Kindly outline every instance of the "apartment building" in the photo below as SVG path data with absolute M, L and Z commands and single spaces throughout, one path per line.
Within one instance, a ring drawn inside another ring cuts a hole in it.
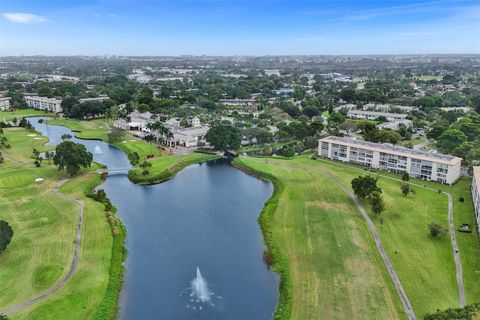
M 36 109 L 45 110 L 57 113 L 61 113 L 63 110 L 61 106 L 61 102 L 63 101 L 55 98 L 52 98 L 36 96 L 25 96 L 25 100 L 29 107 L 32 108 Z
M 0 98 L 0 111 L 8 110 L 10 107 L 10 97 L 4 97 Z
M 473 203 L 474 205 L 475 215 L 477 223 L 478 230 L 480 233 L 480 166 L 475 166 L 477 167 L 473 167 L 473 171 L 472 190 L 471 188 L 472 196 Z
M 411 177 L 448 184 L 454 183 L 460 176 L 461 163 L 462 159 L 454 156 L 442 154 L 429 153 L 391 145 L 370 142 L 341 137 L 330 136 L 319 140 L 318 155 L 326 158 L 363 165 L 391 172 L 407 172 Z
M 354 118 L 370 120 L 375 120 L 381 116 L 385 117 L 388 121 L 396 121 L 405 120 L 407 116 L 406 114 L 393 113 L 383 112 L 370 111 L 356 110 L 351 110 L 346 114 L 350 118 Z

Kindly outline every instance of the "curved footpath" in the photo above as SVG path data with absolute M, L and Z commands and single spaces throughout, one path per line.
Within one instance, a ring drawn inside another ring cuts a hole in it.
M 456 278 L 458 290 L 459 295 L 460 307 L 464 307 L 466 305 L 466 301 L 464 285 L 463 280 L 463 273 L 458 246 L 457 244 L 454 224 L 453 217 L 453 206 L 452 195 L 444 190 L 440 192 L 448 197 L 448 218 L 449 230 L 456 270 Z M 419 187 L 436 192 L 439 190 L 412 182 L 407 182 L 411 185 Z M 376 174 L 380 177 L 396 181 L 403 182 L 403 180 L 380 174 Z M 344 166 L 352 169 L 352 167 L 337 163 L 333 163 L 340 166 Z M 364 170 L 353 168 L 358 171 L 365 172 Z
M 64 278 L 50 289 L 44 293 L 38 296 L 18 305 L 5 309 L 0 312 L 7 315 L 20 311 L 28 307 L 49 297 L 55 293 L 59 290 L 70 280 L 74 273 L 78 264 L 78 259 L 79 255 L 82 231 L 83 216 L 84 204 L 81 200 L 75 199 L 64 194 L 59 191 L 59 189 L 68 179 L 64 179 L 54 188 L 54 193 L 66 199 L 70 200 L 74 200 L 79 206 L 79 216 L 76 228 L 75 243 L 74 252 L 71 264 L 68 272 Z
M 416 317 L 407 295 L 395 270 L 392 263 L 389 259 L 374 225 L 367 212 L 366 211 L 352 192 L 342 181 L 330 172 L 321 168 L 320 170 L 327 175 L 339 185 L 341 186 L 344 191 L 348 194 L 359 210 L 362 216 L 366 221 L 369 229 L 374 239 L 376 246 L 387 269 L 392 281 L 394 284 L 407 316 L 409 320 L 416 320 Z

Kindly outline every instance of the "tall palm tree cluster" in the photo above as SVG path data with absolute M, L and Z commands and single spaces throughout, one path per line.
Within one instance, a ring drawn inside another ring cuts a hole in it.
M 151 133 L 145 136 L 145 140 L 150 143 L 150 155 L 151 153 L 151 146 L 152 142 L 157 141 L 159 137 L 163 137 L 167 139 L 171 138 L 174 136 L 173 135 L 169 128 L 165 126 L 162 122 L 158 121 L 154 121 L 156 122 L 148 123 L 147 128 L 152 132 L 158 132 L 158 136 Z

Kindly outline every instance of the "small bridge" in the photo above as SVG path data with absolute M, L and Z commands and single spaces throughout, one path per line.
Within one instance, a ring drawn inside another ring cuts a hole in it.
M 102 173 L 113 174 L 118 174 L 127 173 L 133 168 L 115 168 L 111 169 L 101 169 L 97 170 L 97 173 L 104 174 Z

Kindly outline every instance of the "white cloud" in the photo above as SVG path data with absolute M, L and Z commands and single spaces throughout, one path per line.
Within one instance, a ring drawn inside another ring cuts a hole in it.
M 48 20 L 44 17 L 28 13 L 4 13 L 3 16 L 10 21 L 16 23 L 30 24 L 35 23 L 39 23 L 47 21 Z

